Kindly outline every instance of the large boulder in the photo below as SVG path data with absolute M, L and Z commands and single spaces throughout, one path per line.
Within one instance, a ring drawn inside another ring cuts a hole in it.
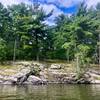
M 22 68 L 24 69 L 19 70 L 19 72 L 14 75 L 13 76 L 17 78 L 19 78 L 25 76 L 28 72 L 29 74 L 31 70 L 28 66 L 27 68 Z
M 21 73 L 25 74 L 24 75 L 30 72 L 30 68 L 28 66 L 27 68 L 23 68 L 20 72 Z
M 61 69 L 61 67 L 62 69 L 61 64 L 51 64 L 50 70 L 51 69 Z
M 27 80 L 27 82 L 34 84 L 42 84 L 43 83 L 42 79 L 39 78 L 39 77 L 32 75 L 31 74 Z

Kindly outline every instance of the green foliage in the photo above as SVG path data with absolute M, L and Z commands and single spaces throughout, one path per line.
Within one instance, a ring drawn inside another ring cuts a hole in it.
M 5 41 L 1 38 L 0 39 L 0 61 L 2 61 L 6 59 L 6 45 Z
M 93 56 L 97 54 L 98 52 L 98 48 L 97 48 L 99 43 L 98 39 L 98 35 L 100 32 L 100 10 L 99 3 L 94 10 L 92 6 L 91 9 L 87 9 L 87 7 L 85 3 L 84 2 L 80 4 L 78 9 L 76 13 L 69 17 L 62 14 L 55 18 L 55 26 L 49 26 L 44 23 L 45 20 L 49 18 L 52 15 L 53 9 L 50 13 L 46 14 L 39 4 L 33 4 L 32 6 L 22 3 L 17 5 L 13 5 L 6 8 L 0 3 L 0 53 L 0 60 L 6 59 L 8 60 L 12 60 L 15 53 L 16 59 L 20 60 L 24 60 L 41 59 L 45 58 L 46 59 L 67 59 L 68 61 L 73 60 L 75 59 L 77 54 L 78 54 L 82 55 L 82 59 L 84 62 L 89 62 L 93 60 Z

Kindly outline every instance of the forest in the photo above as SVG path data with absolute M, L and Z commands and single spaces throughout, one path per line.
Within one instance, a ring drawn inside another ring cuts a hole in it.
M 100 4 L 99 2 L 95 8 L 93 7 L 87 8 L 87 6 L 85 3 L 81 3 L 78 8 L 76 13 L 75 13 L 70 16 L 62 14 L 57 17 L 56 17 L 54 21 L 55 25 L 50 26 L 43 22 L 47 19 L 52 15 L 53 10 L 48 13 L 48 14 L 41 8 L 39 4 L 37 4 L 27 5 L 23 3 L 16 5 L 6 6 L 8 7 L 2 6 L 4 5 L 0 3 L 0 62 L 4 61 L 27 60 L 38 60 L 53 59 L 57 59 L 69 61 L 73 61 L 78 57 L 83 62 L 96 63 L 100 63 L 99 57 L 100 55 Z

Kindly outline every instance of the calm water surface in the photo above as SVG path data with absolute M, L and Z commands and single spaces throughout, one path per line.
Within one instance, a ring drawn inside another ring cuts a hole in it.
M 1 85 L 0 88 L 0 100 L 100 100 L 100 85 L 61 85 L 57 84 L 59 85 L 54 84 L 56 85 L 39 86 L 17 86 Z

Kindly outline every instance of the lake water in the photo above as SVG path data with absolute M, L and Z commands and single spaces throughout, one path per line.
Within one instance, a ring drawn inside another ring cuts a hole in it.
M 53 84 L 55 85 L 51 85 L 35 86 L 30 86 L 32 85 L 26 86 L 17 86 L 1 85 L 0 88 L 0 100 L 100 100 L 100 85 L 71 85 L 57 84 Z

